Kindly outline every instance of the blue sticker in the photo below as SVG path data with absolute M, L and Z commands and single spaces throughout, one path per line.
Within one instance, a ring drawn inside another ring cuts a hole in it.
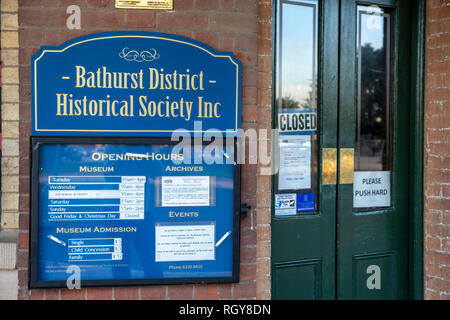
M 301 212 L 314 211 L 315 209 L 315 193 L 303 193 L 301 194 L 297 194 L 297 212 Z

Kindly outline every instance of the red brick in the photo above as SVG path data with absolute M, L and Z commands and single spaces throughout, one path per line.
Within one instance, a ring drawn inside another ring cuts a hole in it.
M 234 284 L 233 287 L 233 298 L 236 299 L 248 298 L 255 297 L 256 295 L 256 282 L 239 282 L 241 283 Z
M 40 29 L 21 29 L 19 39 L 20 47 L 34 47 L 41 46 L 42 44 L 43 31 Z
M 167 297 L 166 296 L 167 287 L 163 286 L 157 286 L 153 287 L 145 287 L 141 288 L 141 299 L 144 300 L 163 300 Z
M 173 2 L 174 10 L 186 10 L 193 9 L 194 5 L 194 0 L 174 0 Z
M 244 12 L 257 13 L 258 11 L 258 0 L 240 0 L 235 2 L 235 7 L 236 11 L 240 12 Z
M 61 300 L 84 300 L 85 298 L 86 289 L 82 288 L 78 289 L 61 289 L 60 294 Z
M 19 211 L 22 212 L 28 212 L 30 207 L 29 206 L 29 195 L 27 194 L 21 194 L 19 197 Z
M 450 157 L 450 144 L 448 143 L 440 143 L 438 144 L 434 143 L 432 144 L 428 144 L 427 147 L 429 154 L 434 155 L 438 155 L 446 157 Z
M 193 286 L 189 285 L 177 285 L 173 286 L 168 286 L 168 296 L 170 300 L 192 300 L 193 298 Z
M 144 11 L 138 10 L 140 11 L 131 11 L 127 12 L 127 27 L 132 28 L 154 28 L 156 24 L 156 16 L 155 12 L 150 11 Z
M 221 299 L 231 299 L 233 298 L 232 293 L 233 285 L 231 284 L 223 284 L 219 286 L 218 294 L 218 298 Z
M 431 264 L 426 264 L 425 267 L 425 274 L 428 276 L 441 277 L 442 271 L 441 273 L 441 269 L 439 265 Z
M 426 176 L 429 182 L 438 183 L 446 183 L 450 182 L 450 170 L 436 169 L 426 169 Z
M 219 37 L 218 33 L 214 32 L 210 32 L 202 31 L 200 32 L 195 32 L 194 35 L 194 39 L 199 41 L 205 43 L 213 48 L 217 49 L 219 46 Z
M 439 238 L 433 237 L 428 237 L 426 240 L 426 241 L 425 245 L 428 250 L 440 250 L 441 248 L 441 242 Z
M 196 285 L 194 291 L 195 292 L 194 297 L 195 300 L 217 300 L 218 298 L 218 285 L 214 284 L 210 284 L 206 285 Z
M 23 26 L 25 25 L 29 26 L 50 27 L 66 27 L 66 21 L 68 17 L 66 12 L 66 8 L 27 8 L 21 6 L 19 9 L 19 16 L 18 14 L 19 22 L 19 26 Z
M 31 70 L 29 66 L 20 66 L 19 69 L 19 80 L 21 84 L 21 85 L 31 83 Z M 30 101 L 30 99 L 25 97 L 24 98 L 23 100 L 20 101 Z
M 255 104 L 257 103 L 257 88 L 255 87 L 243 87 L 242 91 L 242 103 L 246 103 Z
M 112 298 L 112 288 L 87 288 L 87 300 L 111 300 Z
M 257 119 L 257 107 L 255 106 L 247 106 L 242 109 L 242 120 L 245 121 L 256 121 Z
M 450 34 L 440 34 L 438 35 L 427 38 L 426 44 L 428 47 L 428 49 L 433 48 L 445 47 L 445 44 L 449 43 L 450 39 Z
M 237 50 L 233 52 L 234 53 L 237 59 L 242 63 L 244 67 L 256 67 L 257 63 L 257 60 L 256 53 L 252 52 L 248 52 Z
M 44 290 L 31 290 L 29 296 L 28 295 L 28 300 L 44 300 Z
M 27 232 L 20 232 L 18 238 L 18 249 L 28 249 L 29 247 L 29 233 Z
M 235 39 L 235 49 L 245 51 L 257 51 L 258 49 L 258 39 L 256 34 L 236 34 Z
M 215 10 L 219 10 L 220 0 L 196 0 L 195 4 L 195 8 L 201 10 L 210 10 L 208 11 Z
M 48 300 L 59 300 L 60 289 L 46 289 L 45 292 L 45 299 Z
M 425 213 L 425 223 L 428 224 L 440 224 L 442 220 L 441 218 L 441 214 L 439 213 L 434 213 L 429 212 Z
M 444 101 L 449 99 L 450 91 L 450 89 L 446 88 L 428 88 L 426 92 L 427 97 L 430 101 L 434 101 L 438 100 L 440 101 Z M 450 69 L 450 61 L 447 63 L 439 64 L 438 68 L 444 68 L 446 64 Z M 447 122 L 448 125 L 450 122 Z
M 442 75 L 440 74 L 428 74 L 426 78 L 427 87 L 430 88 L 432 87 L 435 88 L 443 87 L 444 85 L 444 79 Z M 433 113 L 435 112 L 430 112 Z M 428 107 L 429 109 L 429 106 Z
M 431 35 L 441 33 L 443 30 L 443 23 L 440 21 L 435 21 L 428 23 L 428 34 Z
M 204 14 L 178 13 L 180 12 L 161 12 L 157 14 L 157 27 L 163 29 L 171 30 L 175 29 L 190 30 L 205 30 L 208 26 L 208 16 Z
M 22 286 L 27 286 L 28 284 L 28 270 L 18 270 L 18 283 L 19 287 Z
M 42 42 L 40 45 L 56 46 L 60 44 L 61 42 L 59 38 L 59 34 L 61 34 L 56 30 L 45 30 L 42 35 Z
M 425 294 L 425 300 L 440 300 L 440 294 L 439 292 L 427 290 Z
M 116 1 L 104 0 L 86 0 L 88 8 L 114 8 L 114 2 Z
M 234 48 L 234 37 L 233 33 L 223 32 L 221 32 L 219 36 L 220 38 L 220 49 L 223 50 L 233 50 Z
M 435 264 L 439 264 L 450 265 L 450 253 L 439 252 L 433 251 L 426 251 L 425 254 L 425 262 L 428 263 Z
M 245 86 L 256 86 L 258 81 L 258 73 L 253 69 L 245 68 L 242 72 L 242 81 Z
M 450 226 L 441 225 L 429 224 L 425 226 L 426 233 L 428 236 L 445 237 L 449 234 L 450 234 Z
M 272 4 L 270 3 L 261 3 L 258 8 L 258 18 L 263 21 L 271 21 L 273 13 Z M 269 24 L 271 24 L 270 22 Z
M 38 48 L 37 47 L 27 48 L 22 48 L 22 46 L 19 52 L 19 64 L 22 65 L 27 66 L 29 67 L 31 63 L 31 56 L 37 52 L 38 50 Z
M 29 228 L 29 213 L 27 212 L 25 213 L 23 213 L 19 214 L 19 229 L 20 229 L 24 230 Z
M 63 43 L 74 38 L 79 37 L 88 33 L 86 29 L 76 29 L 70 30 L 67 29 L 59 31 L 59 36 L 58 34 L 59 39 L 59 43 Z
M 441 291 L 442 292 L 448 292 L 448 291 L 450 287 L 450 281 L 438 279 L 439 278 L 431 278 L 426 280 L 426 284 L 427 288 L 428 288 Z
M 256 261 L 256 248 L 255 246 L 243 247 L 241 247 L 245 245 L 242 242 L 241 244 L 240 255 L 241 263 L 255 263 Z
M 211 30 L 223 31 L 230 32 L 228 31 L 249 32 L 257 32 L 257 19 L 256 15 L 241 14 L 233 13 L 219 13 L 211 15 L 210 22 L 210 26 Z
M 432 142 L 438 143 L 442 143 L 440 142 L 446 143 L 450 142 L 450 135 L 444 131 L 440 130 L 429 130 L 426 132 L 427 138 L 427 142 L 430 143 L 434 143 Z
M 42 1 L 44 0 L 20 0 L 20 6 L 23 7 L 40 7 L 42 5 Z
M 138 292 L 138 288 L 136 287 L 117 287 L 115 288 L 114 289 L 114 299 L 117 300 L 137 300 L 139 295 Z
M 233 11 L 234 7 L 234 0 L 221 0 L 221 10 L 222 12 L 227 11 Z
M 240 268 L 240 281 L 256 280 L 256 264 L 252 264 L 248 265 L 241 265 Z
M 117 11 L 97 10 L 84 10 L 82 14 L 82 25 L 92 27 L 125 27 L 126 25 L 125 20 L 125 16 L 124 11 L 116 10 Z
M 441 269 L 441 276 L 447 279 L 450 279 L 450 266 L 442 266 Z
M 435 20 L 448 18 L 450 15 L 450 7 L 448 6 L 444 7 L 436 8 L 429 8 L 427 11 L 427 19 L 430 20 Z
M 59 0 L 59 6 L 62 8 L 68 9 L 66 8 L 72 5 L 78 5 L 80 8 L 81 9 L 85 7 L 85 1 L 87 0 Z M 103 0 L 106 1 L 108 0 Z

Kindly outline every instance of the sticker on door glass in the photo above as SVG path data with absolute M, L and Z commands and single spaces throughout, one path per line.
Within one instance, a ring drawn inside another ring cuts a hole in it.
M 301 194 L 297 194 L 297 212 L 299 213 L 304 212 L 315 211 L 315 193 L 303 193 Z
M 353 208 L 363 208 L 386 207 L 392 206 L 391 205 L 390 171 L 354 171 Z
M 297 198 L 296 194 L 276 194 L 275 197 L 275 215 L 281 216 L 286 215 L 296 215 L 297 204 Z

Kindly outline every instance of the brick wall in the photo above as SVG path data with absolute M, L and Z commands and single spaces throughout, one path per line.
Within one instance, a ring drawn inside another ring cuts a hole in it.
M 426 50 L 425 137 L 425 209 L 424 214 L 425 242 L 425 299 L 450 299 L 450 0 L 427 0 L 427 27 Z
M 130 10 L 114 9 L 114 0 L 21 0 L 19 8 L 19 32 L 20 46 L 19 61 L 20 83 L 20 119 L 19 123 L 20 135 L 19 154 L 20 158 L 19 175 L 19 225 L 20 231 L 18 245 L 19 291 L 19 299 L 231 299 L 270 298 L 270 231 L 268 227 L 270 220 L 270 181 L 263 177 L 257 175 L 258 169 L 256 165 L 244 165 L 242 173 L 242 187 L 241 200 L 253 206 L 248 217 L 241 223 L 241 239 L 240 284 L 188 285 L 142 287 L 90 288 L 78 290 L 58 289 L 28 291 L 27 286 L 28 279 L 29 203 L 29 173 L 30 99 L 30 56 L 43 45 L 58 45 L 67 40 L 87 33 L 122 30 L 141 30 L 174 33 L 204 42 L 217 50 L 232 51 L 243 64 L 243 82 L 242 99 L 243 129 L 270 126 L 270 104 L 269 93 L 270 83 L 258 80 L 260 75 L 267 75 L 270 71 L 268 40 L 270 33 L 271 13 L 270 0 L 174 0 L 174 11 Z M 70 5 L 78 5 L 81 9 L 81 30 L 67 30 L 66 25 L 66 8 Z M 261 206 L 257 205 L 256 190 L 266 192 Z M 258 29 L 264 30 L 265 37 L 258 37 Z M 258 10 L 266 17 L 258 20 Z M 263 48 L 262 54 L 258 54 L 258 48 Z M 265 180 L 260 188 L 259 179 Z M 262 86 L 265 90 L 259 90 L 258 86 Z

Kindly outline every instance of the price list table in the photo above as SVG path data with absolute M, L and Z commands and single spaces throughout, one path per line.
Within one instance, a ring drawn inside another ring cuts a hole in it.
M 122 260 L 123 256 L 122 251 L 122 238 L 98 238 L 94 239 L 69 239 L 68 244 L 68 261 L 99 261 Z
M 48 187 L 48 221 L 91 220 L 129 220 L 144 219 L 145 187 L 146 176 L 49 176 Z

